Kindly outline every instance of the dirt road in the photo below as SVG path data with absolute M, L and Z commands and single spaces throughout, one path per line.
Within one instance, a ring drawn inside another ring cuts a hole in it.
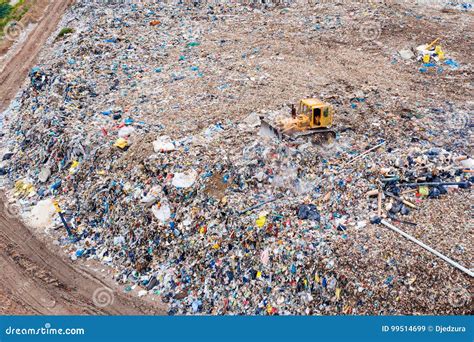
M 47 315 L 66 314 L 164 314 L 165 312 L 160 305 L 139 299 L 123 292 L 114 284 L 112 279 L 92 267 L 88 267 L 84 264 L 65 259 L 60 256 L 59 247 L 40 240 L 26 227 L 12 215 L 12 210 L 4 206 L 4 202 L 0 202 L 0 266 L 2 276 L 0 280 L 0 314 L 43 314 Z
M 34 236 L 11 212 L 0 198 L 0 314 L 43 314 L 47 315 L 66 314 L 164 314 L 165 310 L 158 304 L 127 295 L 121 292 L 108 276 L 89 265 L 74 263 L 61 257 L 59 248 Z M 72 2 L 71 0 L 52 0 L 43 17 L 29 36 L 5 64 L 0 77 L 0 112 L 6 108 L 19 90 L 43 45 L 57 26 L 64 12 Z
M 73 0 L 51 0 L 50 5 L 45 9 L 45 14 L 23 44 L 17 50 L 8 61 L 5 62 L 5 66 L 0 76 L 0 112 L 4 110 L 9 104 L 12 98 L 16 95 L 29 71 L 34 64 L 38 54 L 50 35 L 56 28 L 63 14 Z M 3 68 L 0 65 L 0 70 Z

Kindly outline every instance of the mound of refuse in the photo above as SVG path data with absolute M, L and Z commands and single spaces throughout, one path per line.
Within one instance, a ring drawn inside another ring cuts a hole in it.
M 60 210 L 50 231 L 71 259 L 96 259 L 115 268 L 114 276 L 127 293 L 135 286 L 169 304 L 169 314 L 349 314 L 464 313 L 467 307 L 449 304 L 449 295 L 423 306 L 425 299 L 417 294 L 430 289 L 433 279 L 452 276 L 451 267 L 438 260 L 436 275 L 428 279 L 425 270 L 433 257 L 413 247 L 402 237 L 377 224 L 373 217 L 384 218 L 404 229 L 426 224 L 427 217 L 419 217 L 421 208 L 435 205 L 452 196 L 471 194 L 473 162 L 462 146 L 469 129 L 462 122 L 447 134 L 436 116 L 423 108 L 424 119 L 412 118 L 391 131 L 383 123 L 405 119 L 380 112 L 375 104 L 382 102 L 387 92 L 368 89 L 336 95 L 336 141 L 324 145 L 298 144 L 258 136 L 259 110 L 233 116 L 231 111 L 208 113 L 205 108 L 235 100 L 233 85 L 247 93 L 266 79 L 231 80 L 237 68 L 259 73 L 242 62 L 210 55 L 206 48 L 218 22 L 238 16 L 282 16 L 298 21 L 294 8 L 259 10 L 237 5 L 232 11 L 224 7 L 181 8 L 162 5 L 111 7 L 78 3 L 64 21 L 83 14 L 87 19 L 78 20 L 78 29 L 45 52 L 38 67 L 31 71 L 27 86 L 7 112 L 4 124 L 2 177 L 25 214 L 37 214 L 54 200 Z M 467 264 L 473 248 L 462 244 L 455 257 Z M 348 128 L 353 112 L 362 108 L 368 115 Z M 467 284 L 469 279 L 457 274 L 457 283 Z M 251 44 L 245 54 L 259 54 Z M 399 104 L 387 96 L 387 106 Z M 183 100 L 179 86 L 190 97 Z M 433 143 L 438 139 L 446 139 L 444 145 Z

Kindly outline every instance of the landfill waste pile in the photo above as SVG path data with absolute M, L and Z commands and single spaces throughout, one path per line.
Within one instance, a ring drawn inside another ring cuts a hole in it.
M 468 56 L 463 56 L 463 34 L 458 23 L 472 27 L 471 16 L 401 3 L 348 2 L 338 7 L 331 3 L 252 6 L 196 4 L 105 5 L 80 0 L 67 13 L 61 24 L 75 29 L 61 40 L 51 39 L 15 101 L 4 115 L 0 173 L 12 201 L 20 202 L 24 217 L 29 219 L 40 205 L 55 223 L 45 231 L 54 237 L 71 259 L 96 259 L 115 268 L 115 279 L 126 293 L 138 287 L 141 295 L 157 296 L 168 305 L 169 314 L 243 314 L 247 315 L 328 314 L 469 314 L 472 277 L 379 223 L 387 221 L 470 270 L 473 263 L 472 196 L 473 173 L 470 87 L 468 80 L 472 76 Z M 336 140 L 326 144 L 296 143 L 259 136 L 260 117 L 270 116 L 305 96 L 323 99 L 335 107 Z M 410 63 L 401 57 L 400 48 L 408 45 L 410 50 L 443 34 L 443 47 L 459 65 L 440 74 L 420 74 L 414 52 Z M 368 24 L 376 26 L 372 36 L 355 28 Z M 303 6 L 313 6 L 313 11 L 302 11 Z

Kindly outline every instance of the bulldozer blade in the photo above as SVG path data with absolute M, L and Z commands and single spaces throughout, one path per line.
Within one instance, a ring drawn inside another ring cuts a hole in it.
M 275 127 L 270 124 L 266 121 L 262 119 L 261 120 L 261 124 L 259 133 L 261 136 L 279 139 L 282 140 L 283 138 L 283 133 Z
M 267 137 L 274 139 L 283 140 L 291 142 L 301 142 L 305 140 L 308 141 L 318 141 L 318 145 L 326 141 L 330 142 L 336 140 L 336 133 L 334 130 L 327 128 L 310 129 L 302 131 L 283 131 L 272 125 L 266 121 L 261 117 L 261 122 L 259 134 L 260 136 Z

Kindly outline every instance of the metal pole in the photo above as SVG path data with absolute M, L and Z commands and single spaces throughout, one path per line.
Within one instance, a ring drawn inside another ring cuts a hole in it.
M 357 156 L 346 162 L 346 164 L 350 164 L 356 160 L 366 155 L 372 151 L 380 147 L 386 143 L 386 141 L 382 141 L 384 142 L 378 144 L 367 150 L 361 154 Z
M 406 238 L 417 244 L 432 253 L 450 264 L 455 267 L 472 277 L 474 277 L 474 272 L 466 268 L 449 258 L 430 247 L 408 234 L 384 220 L 380 222 L 387 227 L 398 233 L 402 235 Z
M 280 193 L 275 196 L 270 198 L 270 199 L 263 201 L 257 204 L 240 211 L 237 212 L 238 215 L 241 215 L 245 213 L 256 209 L 268 203 L 269 203 L 273 202 L 283 197 L 283 195 L 284 194 Z
M 55 206 L 56 211 L 59 215 L 62 222 L 70 238 L 74 237 L 65 219 L 61 209 L 58 202 L 55 199 L 53 202 L 54 208 Z
M 470 182 L 466 181 L 464 182 L 432 182 L 412 183 L 399 183 L 398 186 L 456 186 L 456 185 L 461 187 L 468 188 L 471 186 Z

